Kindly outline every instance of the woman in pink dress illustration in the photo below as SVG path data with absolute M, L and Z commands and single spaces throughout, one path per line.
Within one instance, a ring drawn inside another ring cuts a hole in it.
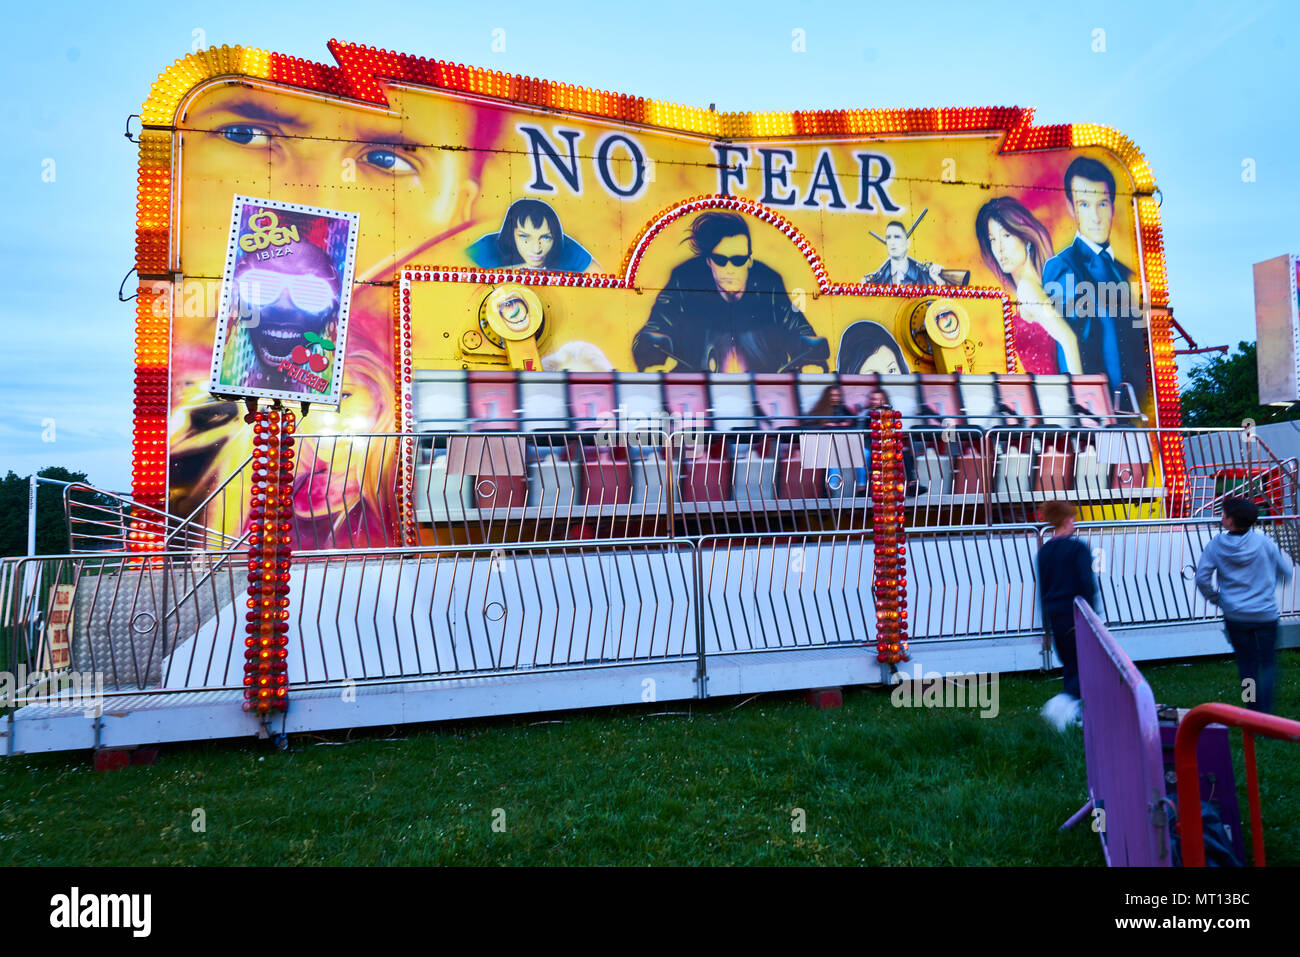
M 976 217 L 976 232 L 983 260 L 1017 304 L 1018 315 L 1013 319 L 1014 349 L 1025 371 L 1033 374 L 1082 373 L 1077 337 L 1058 312 L 1042 286 L 1043 265 L 1052 254 L 1051 238 L 1046 228 L 1021 202 L 1011 197 L 997 197 L 983 205 Z M 1058 366 L 1058 346 L 1065 359 L 1065 369 Z

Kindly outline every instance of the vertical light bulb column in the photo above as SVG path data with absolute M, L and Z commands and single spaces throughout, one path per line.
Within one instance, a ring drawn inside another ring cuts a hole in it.
M 404 271 L 394 289 L 394 305 L 396 321 L 394 326 L 395 422 L 396 431 L 403 436 L 399 441 L 401 477 L 397 484 L 396 493 L 398 536 L 406 546 L 418 545 L 418 529 L 415 512 L 415 441 L 409 436 L 414 419 L 412 373 L 411 287 L 413 272 Z
M 295 414 L 286 408 L 274 407 L 250 413 L 245 419 L 253 424 L 253 475 L 251 495 L 244 680 L 244 709 L 264 716 L 288 708 L 287 658 L 292 528 L 292 497 Z
M 877 661 L 883 663 L 894 664 L 908 660 L 907 625 L 906 535 L 904 529 L 903 503 L 905 486 L 901 429 L 901 413 L 892 409 L 871 409 L 871 473 L 870 478 L 873 513 L 874 590 L 877 622 Z
M 136 268 L 139 275 L 153 277 L 142 281 L 137 286 L 134 425 L 132 447 L 133 497 L 137 503 L 156 509 L 167 510 L 168 472 L 167 428 L 169 408 L 171 325 L 174 298 L 171 274 L 169 247 L 172 192 L 172 134 L 158 129 L 144 129 L 140 135 L 136 232 Z M 166 530 L 155 521 L 133 520 L 128 534 L 130 551 L 163 551 Z

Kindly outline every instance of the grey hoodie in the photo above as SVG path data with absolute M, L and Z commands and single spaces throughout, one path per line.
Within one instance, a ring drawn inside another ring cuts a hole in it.
M 1204 550 L 1196 572 L 1196 585 L 1208 601 L 1221 607 L 1225 620 L 1245 622 L 1266 622 L 1278 620 L 1279 614 L 1275 593 L 1276 587 L 1288 583 L 1293 575 L 1292 563 L 1271 539 L 1264 534 L 1248 531 L 1241 534 L 1223 533 L 1213 538 Z M 1217 572 L 1217 591 L 1212 584 L 1212 576 Z

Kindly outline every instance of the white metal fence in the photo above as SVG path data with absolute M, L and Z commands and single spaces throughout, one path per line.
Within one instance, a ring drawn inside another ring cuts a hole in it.
M 859 647 L 874 653 L 876 606 L 872 593 L 873 552 L 869 531 L 831 530 L 805 534 L 737 534 L 678 539 L 341 550 L 299 553 L 291 578 L 290 677 L 293 686 L 509 674 L 694 659 L 704 676 L 711 656 Z M 49 677 L 61 671 L 98 674 L 108 696 L 242 688 L 248 620 L 244 558 L 234 553 L 69 556 L 0 561 L 0 649 L 7 672 L 29 676 L 13 703 L 31 703 L 49 695 Z M 907 547 L 909 635 L 915 649 L 929 642 L 1030 635 L 1041 630 L 1035 565 L 1043 530 L 1024 524 L 1014 527 L 912 530 Z M 1219 613 L 1197 593 L 1192 578 L 1200 554 L 1218 528 L 1214 519 L 1084 524 L 1078 533 L 1093 549 L 1104 619 L 1111 628 L 1158 627 L 1212 621 Z M 1295 517 L 1271 517 L 1258 525 L 1292 556 L 1300 556 Z M 1300 618 L 1300 581 L 1278 593 L 1283 619 Z

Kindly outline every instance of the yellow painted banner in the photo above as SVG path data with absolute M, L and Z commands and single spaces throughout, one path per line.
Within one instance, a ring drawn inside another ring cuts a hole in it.
M 307 82 L 274 82 L 263 75 L 218 74 L 175 93 L 169 260 L 183 282 L 154 305 L 171 311 L 168 423 L 169 483 L 173 510 L 186 514 L 247 452 L 239 410 L 208 395 L 216 301 L 227 252 L 232 197 L 243 195 L 355 214 L 358 226 L 342 401 L 338 411 L 313 411 L 304 429 L 361 432 L 392 429 L 395 419 L 395 284 L 402 266 L 451 271 L 452 279 L 415 283 L 410 300 L 410 351 L 414 368 L 666 371 L 1010 372 L 1103 374 L 1152 413 L 1150 342 L 1138 231 L 1140 192 L 1134 172 L 1103 147 L 1005 150 L 1007 131 L 798 134 L 778 117 L 751 114 L 737 136 L 701 131 L 740 123 L 702 110 L 653 122 L 662 105 L 637 101 L 647 120 L 636 123 L 395 80 L 379 81 L 373 102 L 314 91 Z M 491 305 L 501 322 L 529 320 L 531 330 L 510 347 L 484 320 L 489 295 L 508 282 L 522 283 L 536 298 L 501 296 Z

